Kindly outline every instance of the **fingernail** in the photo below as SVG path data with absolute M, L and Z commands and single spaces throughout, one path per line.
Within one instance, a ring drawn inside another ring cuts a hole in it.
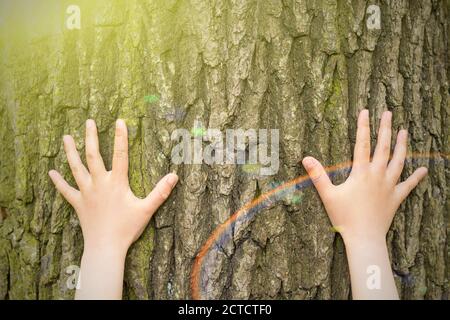
M 362 116 L 367 117 L 369 116 L 369 110 L 368 109 L 364 109 L 360 112 Z
M 172 188 L 174 187 L 178 180 L 178 176 L 176 175 L 177 174 L 171 173 L 167 176 L 167 180 L 166 181 L 170 184 Z
M 86 127 L 89 128 L 93 128 L 94 124 L 94 120 L 90 119 L 89 118 L 86 122 Z
M 314 159 L 310 157 L 305 157 L 307 158 L 304 158 L 302 162 L 303 162 L 303 165 L 307 168 L 311 168 L 314 164 Z
M 65 135 L 63 136 L 63 140 L 66 144 L 67 143 L 70 141 L 70 135 Z
M 390 120 L 392 117 L 392 112 L 390 111 L 385 111 L 384 114 L 385 112 L 385 116 L 387 120 Z
M 116 128 L 125 128 L 125 121 L 121 119 L 117 119 L 116 124 Z
M 54 170 L 50 170 L 48 173 L 48 174 L 52 179 L 55 175 L 56 171 Z
M 405 129 L 401 129 L 399 132 L 398 137 L 402 139 L 406 139 L 408 134 L 407 130 Z

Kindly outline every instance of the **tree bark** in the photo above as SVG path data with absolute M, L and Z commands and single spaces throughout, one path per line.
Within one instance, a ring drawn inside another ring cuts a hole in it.
M 329 166 L 351 160 L 355 137 L 356 115 L 364 106 L 370 109 L 373 142 L 382 110 L 393 110 L 394 134 L 401 127 L 410 130 L 410 152 L 449 155 L 450 147 L 449 52 L 449 1 L 275 0 L 219 0 L 89 1 L 77 1 L 81 11 L 81 29 L 66 29 L 68 2 L 42 10 L 11 5 L 1 27 L 0 104 L 0 299 L 72 299 L 75 291 L 67 286 L 71 276 L 66 268 L 80 263 L 83 241 L 76 213 L 56 191 L 46 173 L 55 167 L 75 186 L 62 146 L 62 134 L 73 134 L 82 155 L 84 151 L 84 122 L 89 117 L 98 123 L 101 149 L 106 165 L 110 167 L 115 118 L 125 118 L 129 129 L 130 155 L 130 185 L 136 194 L 144 197 L 165 173 L 175 170 L 181 178 L 177 188 L 127 254 L 124 299 L 183 299 L 192 297 L 190 278 L 195 256 L 213 231 L 243 205 L 270 188 L 270 182 L 285 182 L 305 173 L 299 161 L 310 154 Z M 203 269 L 203 297 L 211 299 L 350 299 L 349 275 L 342 238 L 333 231 L 315 188 L 306 188 L 298 205 L 284 200 L 256 213 L 250 220 L 231 229 L 231 240 L 212 252 Z M 402 299 L 448 299 L 450 266 L 449 215 L 450 175 L 448 157 L 439 160 L 422 158 L 405 166 L 403 179 L 419 165 L 429 166 L 429 176 L 411 194 L 398 211 L 388 235 L 389 252 Z M 191 128 L 196 119 L 209 128 L 280 129 L 280 170 L 275 176 L 255 177 L 243 171 L 241 165 L 174 165 L 171 161 L 171 132 L 178 128 Z M 368 29 L 366 8 L 373 3 L 381 8 L 381 29 Z M 35 29 L 50 21 L 55 18 L 55 25 Z M 157 95 L 158 101 L 148 102 L 147 95 Z M 178 111 L 178 118 L 167 115 Z M 342 174 L 334 182 L 343 182 Z

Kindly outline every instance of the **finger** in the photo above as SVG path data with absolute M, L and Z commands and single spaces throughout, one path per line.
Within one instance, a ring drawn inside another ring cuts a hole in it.
M 151 217 L 156 211 L 164 202 L 169 196 L 178 181 L 178 177 L 175 173 L 170 173 L 164 177 L 159 181 L 155 187 L 147 197 L 143 200 L 146 211 Z
M 57 171 L 53 170 L 51 170 L 50 172 L 49 170 L 49 175 L 56 188 L 68 202 L 72 205 L 75 203 L 79 194 L 79 191 L 69 185 L 65 180 Z
M 114 152 L 112 164 L 112 175 L 117 178 L 124 179 L 128 179 L 128 137 L 126 124 L 123 120 L 119 119 L 116 122 L 115 138 L 114 147 Z
M 63 138 L 65 150 L 69 165 L 71 169 L 73 175 L 77 184 L 80 189 L 86 184 L 89 179 L 89 173 L 83 164 L 77 151 L 74 139 L 69 135 L 65 135 Z
M 403 169 L 406 156 L 407 152 L 407 130 L 402 130 L 398 131 L 397 139 L 394 151 L 393 156 L 388 166 L 387 175 L 391 178 L 394 183 L 397 183 L 401 175 Z
M 88 167 L 90 172 L 93 176 L 106 172 L 106 170 L 101 156 L 99 150 L 99 146 L 97 129 L 94 120 L 88 119 L 86 122 L 86 159 Z
M 373 164 L 380 168 L 386 168 L 388 163 L 390 154 L 391 136 L 391 130 L 392 114 L 389 110 L 382 113 L 378 135 L 378 139 L 374 154 L 373 160 Z
M 396 191 L 402 202 L 410 193 L 427 174 L 428 170 L 424 167 L 420 167 L 405 181 L 401 183 L 396 186 Z
M 333 185 L 330 180 L 325 170 L 318 160 L 317 160 L 312 157 L 305 157 L 302 162 L 307 172 L 319 194 L 322 200 L 325 201 Z
M 369 116 L 369 112 L 366 108 L 360 112 L 358 119 L 356 141 L 354 151 L 354 159 L 353 164 L 354 166 L 361 165 L 369 163 L 370 159 L 370 137 Z

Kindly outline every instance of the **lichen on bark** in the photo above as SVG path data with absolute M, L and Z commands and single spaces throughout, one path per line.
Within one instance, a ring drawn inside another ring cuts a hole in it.
M 190 272 L 199 249 L 214 229 L 238 209 L 269 188 L 270 182 L 286 181 L 305 173 L 299 162 L 305 155 L 313 155 L 328 166 L 352 159 L 357 111 L 367 106 L 371 113 L 371 131 L 374 138 L 382 110 L 393 110 L 394 130 L 408 128 L 411 152 L 450 154 L 449 52 L 449 0 L 393 1 L 280 0 L 92 1 L 78 1 L 81 11 L 81 30 L 65 29 L 67 2 L 62 1 L 57 10 L 50 6 L 34 20 L 40 25 L 49 17 L 60 17 L 56 28 L 32 35 L 25 26 L 19 5 L 0 29 L 0 209 L 0 299 L 71 299 L 75 291 L 67 287 L 67 266 L 79 265 L 84 242 L 75 212 L 55 190 L 46 173 L 55 167 L 75 186 L 62 147 L 62 134 L 73 134 L 80 152 L 84 152 L 84 121 L 92 117 L 99 127 L 101 150 L 106 166 L 110 168 L 115 119 L 121 117 L 128 123 L 130 144 L 130 185 L 138 196 L 144 196 L 164 174 L 175 169 L 181 178 L 176 189 L 129 253 L 126 265 L 124 299 L 190 299 Z M 349 299 L 351 294 L 345 252 L 341 238 L 332 229 L 315 189 L 305 189 L 300 205 L 281 200 L 232 230 L 230 239 L 214 255 L 206 270 L 206 298 L 273 299 Z M 400 207 L 387 237 L 400 296 L 410 299 L 448 299 L 449 289 L 449 192 L 450 171 L 447 163 L 423 159 L 414 165 L 429 165 L 429 176 Z M 190 130 L 197 119 L 210 128 L 272 128 L 280 130 L 280 170 L 276 175 L 256 178 L 244 172 L 239 165 L 174 165 L 170 159 L 174 142 L 169 139 L 172 131 L 180 127 Z M 381 8 L 381 30 L 368 30 L 366 8 L 373 3 Z M 166 115 L 177 110 L 182 116 L 175 119 Z M 406 166 L 403 178 L 410 174 L 414 166 Z M 414 281 L 404 282 L 402 275 L 411 275 Z M 157 95 L 159 101 L 144 99 L 149 95 Z

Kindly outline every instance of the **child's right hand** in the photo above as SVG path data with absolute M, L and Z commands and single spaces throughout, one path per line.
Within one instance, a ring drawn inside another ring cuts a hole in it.
M 427 173 L 427 169 L 423 167 L 418 169 L 404 182 L 397 184 L 403 168 L 407 150 L 407 133 L 405 129 L 399 132 L 393 158 L 389 163 L 391 132 L 391 112 L 383 112 L 378 137 L 378 141 L 372 162 L 370 158 L 370 135 L 368 110 L 362 110 L 359 116 L 357 134 L 352 171 L 346 182 L 338 186 L 333 185 L 321 164 L 312 157 L 304 158 L 303 163 L 317 190 L 324 204 L 330 219 L 336 230 L 341 233 L 345 244 L 351 277 L 352 293 L 354 299 L 395 299 L 399 298 L 392 272 L 386 241 L 386 236 L 396 211 L 402 202 Z
M 359 116 L 354 158 L 351 174 L 345 183 L 338 186 L 333 185 L 321 164 L 315 158 L 307 157 L 303 160 L 303 164 L 312 180 L 324 204 L 332 224 L 343 237 L 345 242 L 354 241 L 384 239 L 388 231 L 396 211 L 402 202 L 414 188 L 427 174 L 427 169 L 423 167 L 419 168 L 404 182 L 397 184 L 402 172 L 407 151 L 407 130 L 400 130 L 398 134 L 394 154 L 390 162 L 391 122 L 392 114 L 388 111 L 383 113 L 378 136 L 378 141 L 372 161 L 370 159 L 370 134 L 368 110 L 362 110 Z

